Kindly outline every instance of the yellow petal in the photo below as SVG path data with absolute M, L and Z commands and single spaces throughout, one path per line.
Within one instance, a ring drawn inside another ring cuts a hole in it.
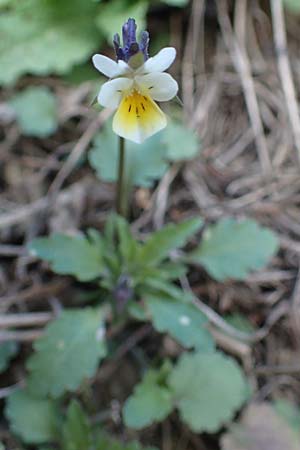
M 159 131 L 165 127 L 167 123 L 165 115 L 154 101 L 149 97 L 135 90 L 133 90 L 129 95 L 123 98 L 115 115 L 113 121 L 113 131 L 120 136 L 137 143 L 141 143 L 146 139 Z

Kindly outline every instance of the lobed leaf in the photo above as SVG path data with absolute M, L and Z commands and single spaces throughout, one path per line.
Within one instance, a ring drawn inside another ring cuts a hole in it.
M 270 259 L 274 255 L 278 248 L 278 239 L 272 231 L 266 228 L 261 227 L 253 220 L 248 220 L 238 221 L 231 218 L 221 220 L 215 225 L 211 226 L 204 232 L 202 240 L 198 248 L 191 253 L 187 258 L 192 262 L 203 265 L 212 277 L 219 281 L 222 281 L 228 278 L 238 279 L 243 280 L 250 271 L 262 268 Z
M 126 184 L 128 189 L 133 186 L 151 187 L 156 179 L 161 178 L 166 171 L 168 166 L 165 160 L 166 154 L 164 147 L 160 143 L 160 134 L 156 135 L 148 139 L 143 144 L 136 144 L 126 140 L 125 169 L 125 174 Z M 93 142 L 93 146 L 89 154 L 89 161 L 91 165 L 96 171 L 99 177 L 103 180 L 109 182 L 115 182 L 117 178 L 118 150 L 119 141 L 118 137 L 112 132 L 110 122 L 104 130 L 96 136 Z
M 212 351 L 215 346 L 214 341 L 208 329 L 208 321 L 206 317 L 190 303 L 157 296 L 158 297 L 146 297 L 146 304 L 148 310 L 149 310 L 154 328 L 160 332 L 167 332 L 178 342 L 184 347 L 189 348 L 195 347 L 196 349 L 204 351 Z
M 49 237 L 36 238 L 29 244 L 29 251 L 33 254 L 50 263 L 51 269 L 57 273 L 62 274 L 67 274 L 75 276 L 79 281 L 88 281 L 92 280 L 100 275 L 103 267 L 101 251 L 101 248 L 83 236 L 71 236 L 56 233 Z
M 231 419 L 246 399 L 247 395 L 247 385 L 243 374 L 240 368 L 234 360 L 224 355 L 220 352 L 212 353 L 187 353 L 182 355 L 168 378 L 168 384 L 172 391 L 173 399 L 183 421 L 195 432 L 215 432 Z
M 92 431 L 89 422 L 88 418 L 77 400 L 72 400 L 68 408 L 67 413 L 66 421 L 63 427 L 62 434 L 63 434 L 62 443 L 62 450 L 90 450 L 92 443 Z
M 123 417 L 126 426 L 136 429 L 140 429 L 148 426 L 155 422 L 163 421 L 173 409 L 171 393 L 167 386 L 159 383 L 161 376 L 162 376 L 161 371 L 149 370 L 146 374 L 141 382 L 135 386 L 133 394 L 126 400 L 123 410 Z
M 165 145 L 167 150 L 166 154 L 168 159 L 172 161 L 176 161 L 189 160 L 194 158 L 198 154 L 201 149 L 200 141 L 196 133 L 179 123 L 170 122 L 162 135 L 162 141 Z
M 160 230 L 154 233 L 152 233 L 141 249 L 139 257 L 140 261 L 144 264 L 149 265 L 157 264 L 167 257 L 170 251 L 185 245 L 190 237 L 194 235 L 201 227 L 203 223 L 201 218 L 193 218 L 174 225 L 176 224 L 169 224 Z
M 0 42 L 0 84 L 14 83 L 22 74 L 31 73 L 38 75 L 46 75 L 54 72 L 60 74 L 67 73 L 73 65 L 84 62 L 99 45 L 101 37 L 94 20 L 98 10 L 97 2 L 77 0 L 22 0 L 22 2 L 13 2 L 11 7 L 1 13 L 0 22 L 1 37 Z
M 133 186 L 151 187 L 156 180 L 161 178 L 167 170 L 168 166 L 167 160 L 171 161 L 188 160 L 194 157 L 198 153 L 200 146 L 199 140 L 195 134 L 180 124 L 171 122 L 166 129 L 151 137 L 141 144 L 136 144 L 126 140 L 126 153 L 125 157 L 126 165 L 126 170 L 125 174 L 127 189 Z M 93 142 L 93 146 L 89 154 L 89 161 L 91 165 L 96 171 L 98 176 L 104 181 L 113 182 L 117 182 L 118 141 L 118 137 L 112 132 L 111 125 L 110 120 L 101 132 L 97 134 Z
M 15 112 L 18 123 L 24 135 L 28 135 L 40 137 L 46 137 L 55 132 L 58 126 L 58 115 L 56 98 L 48 88 L 40 86 L 42 87 L 30 87 L 17 94 L 10 102 L 11 105 Z
M 10 426 L 13 432 L 21 438 L 26 444 L 41 444 L 46 442 L 55 440 L 58 436 L 59 410 L 57 405 L 53 400 L 36 397 L 24 389 L 13 392 L 8 398 L 5 411 L 5 414 L 10 423 Z
M 35 342 L 34 347 L 35 353 L 27 360 L 27 367 L 29 371 L 28 385 L 31 392 L 44 396 L 48 394 L 54 397 L 58 397 L 63 394 L 65 390 L 74 391 L 79 387 L 84 378 L 93 376 L 101 359 L 106 355 L 106 346 L 103 339 L 104 333 L 103 313 L 98 309 L 86 308 L 79 310 L 72 310 L 64 311 L 59 318 L 55 320 L 46 327 L 45 333 L 40 339 Z

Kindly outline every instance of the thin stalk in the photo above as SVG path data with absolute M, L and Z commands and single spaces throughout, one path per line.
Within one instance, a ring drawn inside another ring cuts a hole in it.
M 126 217 L 127 211 L 127 198 L 125 182 L 125 139 L 121 137 L 119 139 L 119 154 L 118 169 L 117 192 L 116 207 L 117 211 L 121 216 Z

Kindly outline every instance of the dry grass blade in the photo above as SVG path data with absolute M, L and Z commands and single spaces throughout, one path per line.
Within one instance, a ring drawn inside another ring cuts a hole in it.
M 277 57 L 278 71 L 280 76 L 282 87 L 284 93 L 288 114 L 292 129 L 295 144 L 297 151 L 299 163 L 300 163 L 300 112 L 299 110 L 297 96 L 293 80 L 292 72 L 288 55 L 286 32 L 282 0 L 271 0 L 271 7 L 273 26 L 274 41 Z
M 244 92 L 247 107 L 257 147 L 259 157 L 262 169 L 265 175 L 270 175 L 272 169 L 271 162 L 264 133 L 263 127 L 254 84 L 251 72 L 251 67 L 244 44 L 238 40 L 233 31 L 229 20 L 227 2 L 226 0 L 219 0 L 217 3 L 218 13 L 218 17 L 225 43 L 229 51 L 233 63 L 240 77 Z M 246 7 L 245 7 L 238 10 L 244 14 L 246 11 Z M 240 22 L 245 24 L 245 18 L 239 18 Z

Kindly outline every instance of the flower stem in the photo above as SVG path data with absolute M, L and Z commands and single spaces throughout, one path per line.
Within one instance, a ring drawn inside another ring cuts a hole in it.
M 119 154 L 118 169 L 117 192 L 116 207 L 118 214 L 126 218 L 127 212 L 127 198 L 125 182 L 125 139 L 121 137 L 119 139 Z

